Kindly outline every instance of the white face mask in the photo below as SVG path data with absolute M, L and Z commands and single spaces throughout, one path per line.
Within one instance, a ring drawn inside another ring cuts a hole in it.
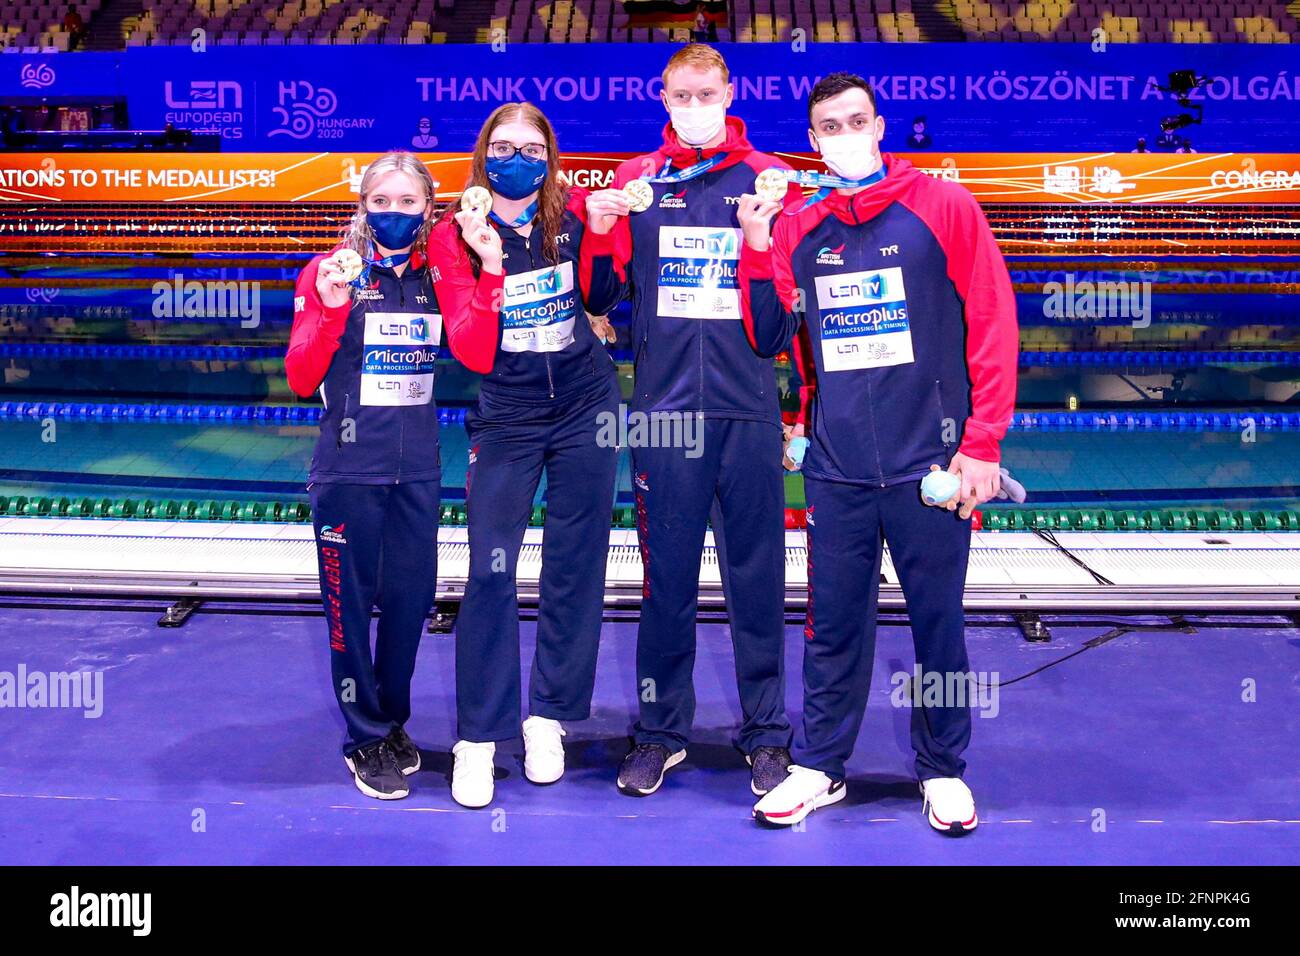
M 868 133 L 846 133 L 834 136 L 818 137 L 817 142 L 819 150 L 824 161 L 833 172 L 846 179 L 858 180 L 866 177 L 876 170 L 880 163 L 875 135 Z
M 695 107 L 686 107 L 674 106 L 670 108 L 671 123 L 679 139 L 684 145 L 695 146 L 702 146 L 717 137 L 723 128 L 727 109 L 721 103 Z

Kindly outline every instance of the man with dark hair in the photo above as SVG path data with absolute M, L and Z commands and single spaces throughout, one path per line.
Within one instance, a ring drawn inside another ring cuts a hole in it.
M 911 739 L 929 824 L 936 829 L 964 834 L 978 825 L 973 796 L 962 779 L 971 725 L 968 702 L 971 685 L 964 635 L 963 595 L 974 506 L 997 495 L 1000 447 L 1014 408 L 1018 343 L 1015 302 L 1007 270 L 980 206 L 962 185 L 928 177 L 903 160 L 878 152 L 885 126 L 868 85 L 858 77 L 832 73 L 811 92 L 809 140 L 835 175 L 792 215 L 752 194 L 742 197 L 738 216 L 745 239 L 739 270 L 743 322 L 757 353 L 771 356 L 790 345 L 804 381 L 810 444 L 803 465 L 806 486 L 809 590 L 805 629 L 804 710 L 787 779 L 755 804 L 754 817 L 769 824 L 791 825 L 845 796 L 845 764 L 854 748 L 870 689 L 882 544 L 886 540 L 907 601 L 922 686 L 948 690 L 936 701 L 916 687 Z M 917 486 L 934 466 L 955 475 L 958 493 L 941 508 L 925 504 Z
M 874 89 L 866 80 L 859 75 L 843 71 L 838 71 L 827 75 L 816 83 L 810 93 L 807 106 L 810 127 L 814 126 L 814 109 L 819 103 L 853 89 L 861 91 L 874 114 L 877 107 L 877 101 Z

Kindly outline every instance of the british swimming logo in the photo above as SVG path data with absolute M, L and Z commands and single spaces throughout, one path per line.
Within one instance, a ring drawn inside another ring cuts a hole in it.
M 320 540 L 329 542 L 335 544 L 347 544 L 347 540 L 344 534 L 346 523 L 335 526 L 323 526 L 319 535 Z
M 836 247 L 823 247 L 818 251 L 815 264 L 819 265 L 838 266 L 842 266 L 845 264 L 842 255 L 845 248 L 845 244 L 841 244 Z
M 676 194 L 670 193 L 666 193 L 661 196 L 658 205 L 658 209 L 665 209 L 680 210 L 686 208 L 686 187 Z

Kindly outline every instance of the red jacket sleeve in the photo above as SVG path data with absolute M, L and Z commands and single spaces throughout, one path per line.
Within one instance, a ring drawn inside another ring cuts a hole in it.
M 799 409 L 795 420 L 796 424 L 809 425 L 811 406 L 816 393 L 817 383 L 815 360 L 812 350 L 811 340 L 806 322 L 801 324 L 792 341 L 792 360 L 801 380 Z
M 313 258 L 301 272 L 296 282 L 294 296 L 294 319 L 285 360 L 286 376 L 291 389 L 302 398 L 310 397 L 321 384 L 337 350 L 351 310 L 351 301 L 336 308 L 325 307 L 315 287 L 318 267 L 327 256 L 321 255 Z
M 962 186 L 925 178 L 933 193 L 905 203 L 922 218 L 939 240 L 947 256 L 948 274 L 963 302 L 966 327 L 966 361 L 972 386 L 972 407 L 958 451 L 970 457 L 986 461 L 1000 461 L 1000 445 L 1013 416 L 1017 382 L 1019 335 L 1014 294 L 1006 265 L 986 219 L 975 197 Z
M 803 321 L 804 305 L 794 279 L 790 254 L 798 239 L 801 217 L 781 215 L 776 218 L 771 243 L 766 251 L 756 251 L 746 243 L 742 243 L 738 274 L 742 322 L 751 346 L 760 356 L 773 356 L 787 347 Z
M 454 220 L 446 219 L 435 225 L 429 236 L 428 251 L 434 289 L 450 348 L 454 356 L 470 370 L 485 374 L 492 371 L 500 338 L 499 312 L 503 297 L 504 275 L 483 271 L 475 278 L 468 249 L 462 240 Z
M 625 276 L 616 273 L 611 254 L 593 255 L 589 244 L 595 242 L 594 248 L 608 249 L 608 243 L 601 244 L 607 237 L 594 235 L 588 228 L 586 202 L 590 191 L 576 186 L 570 190 L 567 201 L 567 209 L 575 215 L 583 224 L 582 244 L 579 251 L 579 280 L 584 306 L 590 315 L 605 316 L 616 307 L 626 287 Z
M 590 234 L 584 241 L 582 252 L 582 267 L 585 272 L 594 258 L 609 257 L 618 282 L 625 288 L 629 280 L 628 265 L 632 258 L 633 246 L 628 217 L 619 217 L 611 231 L 602 235 Z M 665 159 L 656 152 L 624 161 L 618 168 L 609 188 L 621 189 L 629 182 L 646 174 L 653 175 L 658 172 Z
M 794 424 L 808 426 L 811 406 L 816 392 L 816 373 L 811 341 L 806 322 L 800 324 L 792 339 L 791 346 L 791 360 L 800 377 L 800 402 Z M 804 188 L 791 181 L 783 201 L 784 209 L 774 222 L 795 214 L 806 201 Z M 793 291 L 794 285 L 792 273 L 788 268 L 790 251 L 786 237 L 787 246 L 783 257 L 787 267 L 782 280 L 777 286 L 778 294 L 782 288 Z M 783 161 L 775 160 L 774 165 L 786 169 L 791 168 Z M 782 302 L 789 301 L 794 304 L 793 294 L 788 298 L 781 296 Z

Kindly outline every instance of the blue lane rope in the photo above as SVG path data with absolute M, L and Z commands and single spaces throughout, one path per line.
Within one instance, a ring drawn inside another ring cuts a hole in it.
M 1253 365 L 1300 366 L 1300 351 L 1265 350 L 1167 351 L 1135 350 L 1126 351 L 1102 350 L 1098 351 L 1021 351 L 1019 358 L 1020 367 L 1132 368 L 1137 367 L 1182 368 L 1209 365 Z M 0 343 L 0 358 L 88 359 L 103 361 L 123 360 L 228 361 L 283 360 L 285 348 L 281 345 L 256 346 L 216 345 L 151 345 L 56 343 L 9 343 Z M 634 355 L 628 349 L 611 349 L 611 356 L 617 361 L 631 361 Z
M 0 401 L 0 420 L 42 420 L 48 418 L 67 420 L 183 423 L 208 422 L 237 425 L 275 424 L 316 424 L 321 419 L 322 407 L 309 405 L 170 404 Z M 1264 410 L 1151 412 L 1105 409 L 1073 411 L 1015 413 L 1010 428 L 1015 431 L 1133 432 L 1172 431 L 1212 432 L 1239 432 L 1251 426 L 1257 431 L 1300 431 L 1300 412 L 1281 412 Z M 441 425 L 464 425 L 466 407 L 440 407 L 437 414 Z
M 284 358 L 285 349 L 283 345 L 261 346 L 177 345 L 140 345 L 61 343 L 11 343 L 0 343 L 0 357 L 9 358 L 81 359 L 106 360 L 183 360 L 240 361 Z
M 314 424 L 319 422 L 323 410 L 320 406 L 298 405 L 168 404 L 7 401 L 0 403 L 0 420 L 42 420 L 48 418 L 65 420 L 179 423 L 210 422 L 236 425 L 283 424 Z M 463 424 L 467 408 L 439 407 L 438 412 L 439 423 L 444 425 Z

